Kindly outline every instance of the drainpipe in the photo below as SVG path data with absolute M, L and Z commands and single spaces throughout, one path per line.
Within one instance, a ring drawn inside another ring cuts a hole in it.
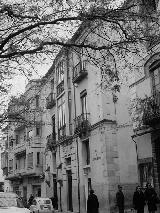
M 138 178 L 138 182 L 140 179 L 139 178 L 139 174 L 138 161 L 138 151 L 137 142 L 135 141 L 133 136 L 131 136 L 132 140 L 135 144 L 136 151 L 137 165 Z
M 78 212 L 80 213 L 80 180 L 79 165 L 79 154 L 78 143 L 78 139 L 76 136 L 76 144 L 77 148 L 76 146 L 77 150 L 76 149 L 77 153 L 77 160 L 78 174 L 78 202 L 79 206 L 78 204 L 79 210 Z M 75 86 L 73 83 L 74 91 L 74 104 L 75 116 L 75 120 L 76 118 L 76 105 L 75 90 Z

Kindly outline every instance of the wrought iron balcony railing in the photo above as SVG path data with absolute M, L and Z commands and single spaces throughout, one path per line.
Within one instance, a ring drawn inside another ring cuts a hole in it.
M 51 92 L 47 98 L 46 99 L 46 107 L 47 109 L 51 109 L 52 107 L 56 105 L 56 100 L 55 93 Z
M 65 138 L 66 134 L 66 125 L 64 125 L 58 128 L 58 140 Z
M 87 61 L 82 61 L 84 62 L 79 62 L 73 69 L 73 75 L 72 82 L 74 83 L 78 83 L 88 75 L 88 73 L 86 69 L 86 67 Z
M 160 93 L 158 92 L 154 93 L 151 97 L 146 97 L 148 98 L 144 99 L 143 104 L 143 118 L 142 116 L 143 123 L 144 125 L 153 126 L 159 123 L 160 121 Z
M 80 138 L 81 136 L 86 134 L 90 131 L 91 125 L 89 121 L 89 115 L 91 114 L 87 113 L 84 113 L 74 119 L 75 126 L 74 133 L 79 135 Z

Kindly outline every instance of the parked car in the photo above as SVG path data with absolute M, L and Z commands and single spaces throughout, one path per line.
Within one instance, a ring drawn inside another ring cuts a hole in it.
M 0 213 L 30 213 L 30 210 L 26 208 L 24 208 L 22 200 L 17 194 L 10 192 L 0 192 Z
M 30 207 L 30 212 L 33 213 L 54 213 L 54 209 L 53 208 L 51 199 L 47 198 L 36 197 L 35 199 L 34 197 L 34 199 L 31 206 Z

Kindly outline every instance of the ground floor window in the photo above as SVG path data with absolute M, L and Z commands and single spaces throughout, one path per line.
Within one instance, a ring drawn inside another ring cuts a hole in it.
M 153 187 L 153 166 L 152 162 L 148 162 L 146 163 L 140 163 L 139 165 L 140 179 L 140 183 L 142 187 L 145 187 L 147 182 L 151 183 Z

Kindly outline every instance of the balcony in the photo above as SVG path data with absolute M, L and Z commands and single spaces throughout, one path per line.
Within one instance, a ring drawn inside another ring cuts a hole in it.
M 57 89 L 57 98 L 64 90 L 64 79 L 62 82 L 58 84 Z
M 84 62 L 79 62 L 73 69 L 73 75 L 72 82 L 74 83 L 78 83 L 88 75 L 88 73 L 86 69 L 86 65 L 87 63 L 86 62 L 88 61 L 82 61 Z
M 47 140 L 46 149 L 49 151 L 55 151 L 56 143 L 56 134 L 54 133 L 55 134 L 51 134 L 47 136 Z
M 22 180 L 22 178 L 26 176 L 26 177 L 29 176 L 38 176 L 43 173 L 42 165 L 36 166 L 35 164 L 33 168 L 26 169 L 26 166 L 25 168 L 17 169 L 11 172 L 11 170 L 8 174 L 6 178 L 6 180 Z
M 91 125 L 89 121 L 89 115 L 91 114 L 87 113 L 84 113 L 74 119 L 74 127 L 75 125 L 74 133 L 80 137 L 80 138 L 88 136 L 91 128 Z
M 58 128 L 58 140 L 63 139 L 66 135 L 66 125 L 64 125 Z
M 160 93 L 156 92 L 155 94 L 150 97 L 148 97 L 143 100 L 142 107 L 143 114 L 142 121 L 143 119 L 143 124 L 151 127 L 154 126 L 160 122 Z
M 53 108 L 56 104 L 55 92 L 54 94 L 52 91 L 46 99 L 46 108 L 49 109 Z
M 13 131 L 20 131 L 24 129 L 25 129 L 26 126 L 24 122 L 17 122 L 17 124 L 15 126 L 15 130 Z

